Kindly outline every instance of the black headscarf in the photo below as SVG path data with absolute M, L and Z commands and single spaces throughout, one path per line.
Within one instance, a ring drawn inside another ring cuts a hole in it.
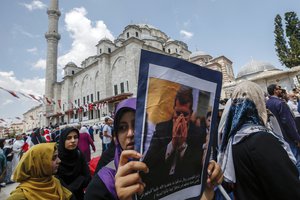
M 71 127 L 63 130 L 60 135 L 58 150 L 58 155 L 61 161 L 58 171 L 58 176 L 62 177 L 63 176 L 70 178 L 75 178 L 80 172 L 81 167 L 78 163 L 80 156 L 81 153 L 77 146 L 74 150 L 69 150 L 65 148 L 65 142 L 67 138 L 68 135 L 73 131 L 77 133 L 79 139 L 79 133 L 78 129 Z

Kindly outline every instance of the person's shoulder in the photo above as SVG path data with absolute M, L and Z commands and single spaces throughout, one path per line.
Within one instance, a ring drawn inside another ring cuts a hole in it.
M 26 198 L 24 193 L 23 192 L 20 188 L 18 188 L 12 192 L 11 192 L 10 196 L 6 199 L 9 200 L 27 200 L 27 198 Z
M 261 132 L 257 132 L 250 135 L 246 140 L 248 144 L 248 148 L 249 146 L 252 150 L 257 149 L 273 148 L 278 145 L 280 146 L 280 142 L 279 141 L 275 136 L 270 133 L 263 131 L 259 131 Z

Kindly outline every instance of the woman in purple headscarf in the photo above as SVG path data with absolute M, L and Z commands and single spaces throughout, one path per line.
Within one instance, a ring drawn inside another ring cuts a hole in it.
M 144 186 L 145 186 L 140 177 L 138 171 L 148 172 L 148 168 L 145 163 L 138 161 L 127 162 L 131 158 L 139 159 L 142 156 L 134 150 L 134 130 L 135 120 L 136 102 L 136 98 L 131 98 L 120 102 L 116 109 L 114 122 L 115 134 L 115 138 L 114 142 L 116 147 L 114 160 L 99 170 L 97 174 L 93 178 L 86 190 L 85 197 L 86 200 L 94 199 L 109 200 L 129 200 L 133 194 L 143 192 Z M 219 166 L 215 162 L 211 162 L 209 166 L 210 173 L 211 175 L 208 181 L 209 185 L 212 180 L 215 184 L 222 182 L 222 173 Z M 212 199 L 203 197 L 202 199 Z M 213 192 L 212 188 L 209 192 Z

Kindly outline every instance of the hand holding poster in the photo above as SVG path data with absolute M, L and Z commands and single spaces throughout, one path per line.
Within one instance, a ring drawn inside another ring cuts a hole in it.
M 183 60 L 142 50 L 140 64 L 136 118 L 135 149 L 143 155 L 142 161 L 149 167 L 149 174 L 142 174 L 142 179 L 146 186 L 143 194 L 137 196 L 137 199 L 145 200 L 160 199 L 199 199 L 205 184 L 207 167 L 210 155 L 211 144 L 214 137 L 211 133 L 216 133 L 215 128 L 218 102 L 220 95 L 222 79 L 222 73 L 201 67 Z

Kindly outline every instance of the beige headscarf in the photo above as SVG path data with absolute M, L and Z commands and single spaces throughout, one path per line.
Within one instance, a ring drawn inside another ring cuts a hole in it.
M 27 151 L 23 156 L 18 165 L 14 173 L 13 178 L 16 182 L 20 182 L 20 185 L 10 194 L 12 195 L 21 191 L 24 193 L 25 197 L 29 200 L 50 200 L 63 200 L 71 198 L 72 193 L 61 185 L 59 180 L 53 176 L 52 162 L 52 158 L 54 153 L 56 149 L 56 143 L 43 143 L 34 146 Z
M 260 86 L 253 82 L 249 81 L 244 81 L 240 83 L 239 83 L 232 95 L 232 99 L 241 98 L 247 98 L 253 101 L 256 106 L 257 110 L 258 110 L 258 114 L 261 118 L 264 124 L 266 124 L 267 120 L 267 112 L 265 102 L 264 93 Z

